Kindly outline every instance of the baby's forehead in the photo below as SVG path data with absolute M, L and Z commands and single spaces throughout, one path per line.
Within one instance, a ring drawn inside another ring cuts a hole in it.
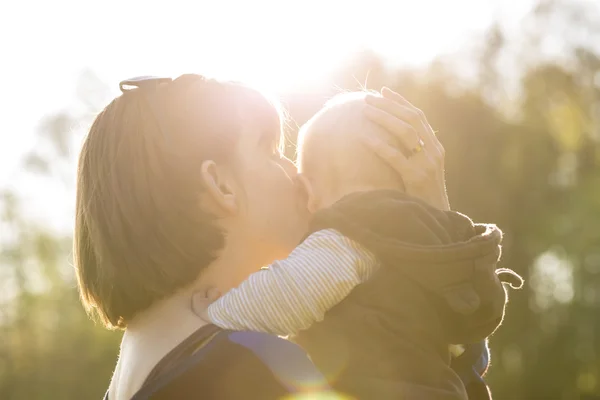
M 353 168 L 364 168 L 377 163 L 377 157 L 364 145 L 363 136 L 376 135 L 388 135 L 385 131 L 366 117 L 364 110 L 367 105 L 364 99 L 367 93 L 344 94 L 342 98 L 331 101 L 306 124 L 302 128 L 298 141 L 298 150 L 299 166 L 302 173 L 310 169 L 324 172 L 330 170 L 344 170 L 349 174 Z
M 358 140 L 360 135 L 376 134 L 376 131 L 381 131 L 381 128 L 366 117 L 364 110 L 367 106 L 365 99 L 367 92 L 352 92 L 339 95 L 330 100 L 303 128 L 299 138 L 299 142 L 305 141 L 314 142 L 314 141 L 323 142 L 330 146 L 334 143 L 339 144 L 344 144 Z

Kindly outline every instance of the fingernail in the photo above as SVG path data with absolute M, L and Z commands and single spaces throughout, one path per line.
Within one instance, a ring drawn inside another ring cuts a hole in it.
M 372 104 L 375 100 L 376 98 L 377 97 L 371 94 L 367 94 L 365 97 L 365 101 L 369 104 Z

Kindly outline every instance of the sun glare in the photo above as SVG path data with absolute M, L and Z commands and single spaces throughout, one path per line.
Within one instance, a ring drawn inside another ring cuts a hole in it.
M 272 94 L 319 90 L 334 70 L 344 65 L 357 50 L 373 49 L 389 62 L 402 65 L 425 64 L 436 55 L 459 48 L 469 34 L 489 23 L 494 4 L 501 0 L 456 0 L 452 2 L 425 0 L 417 2 L 382 0 L 358 0 L 351 2 L 339 0 L 256 0 L 251 2 L 240 0 L 209 0 L 198 2 L 170 0 L 167 5 L 152 4 L 141 0 L 105 0 L 100 8 L 78 0 L 57 0 L 36 4 L 36 12 L 31 14 L 29 2 L 9 2 L 9 13 L 0 16 L 0 33 L 5 37 L 18 37 L 20 41 L 8 41 L 5 53 L 19 62 L 3 64 L 3 76 L 9 76 L 0 95 L 0 105 L 24 104 L 0 118 L 0 131 L 10 132 L 11 141 L 0 149 L 0 185 L 7 182 L 16 168 L 22 153 L 35 144 L 36 122 L 45 115 L 77 106 L 82 100 L 76 96 L 78 78 L 83 70 L 90 70 L 107 86 L 113 95 L 119 95 L 118 82 L 129 77 L 143 75 L 175 76 L 192 72 L 223 79 L 240 80 Z M 23 83 L 36 91 L 23 90 Z
M 456 45 L 459 22 L 455 17 L 451 25 L 438 13 L 431 15 L 426 3 L 405 3 L 403 13 L 392 13 L 391 2 L 380 0 L 349 2 L 308 0 L 301 2 L 262 1 L 252 2 L 228 1 L 203 2 L 198 7 L 186 2 L 186 11 L 176 19 L 163 19 L 160 10 L 154 10 L 156 16 L 134 21 L 125 29 L 118 26 L 102 33 L 101 43 L 110 43 L 110 58 L 105 54 L 97 54 L 97 47 L 83 44 L 80 47 L 90 67 L 109 74 L 111 80 L 119 80 L 127 70 L 131 74 L 196 72 L 221 78 L 241 80 L 268 91 L 302 90 L 323 79 L 354 52 L 365 49 L 372 49 L 391 59 L 407 64 L 422 62 Z M 452 7 L 443 4 L 435 6 L 445 14 L 451 11 Z M 421 22 L 426 20 L 437 29 L 426 29 Z M 155 20 L 161 20 L 160 29 L 156 29 Z

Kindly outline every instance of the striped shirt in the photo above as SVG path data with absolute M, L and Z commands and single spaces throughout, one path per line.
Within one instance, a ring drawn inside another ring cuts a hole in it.
M 372 254 L 357 243 L 333 229 L 328 229 L 313 233 L 294 250 L 288 258 L 276 262 L 251 275 L 238 287 L 229 291 L 208 307 L 208 316 L 215 325 L 225 329 L 261 331 L 285 336 L 295 334 L 322 320 L 326 312 L 345 298 L 355 286 L 367 280 L 378 266 L 378 262 Z
M 340 302 L 358 285 L 366 281 L 380 265 L 374 255 L 359 244 L 333 229 L 327 229 L 313 233 L 294 250 L 288 258 L 276 262 L 251 275 L 236 288 L 232 289 L 209 306 L 207 311 L 209 319 L 216 325 L 225 329 L 265 332 L 283 336 L 292 335 L 308 328 L 314 323 L 322 320 L 326 312 Z M 452 346 L 451 350 L 454 356 L 458 356 L 462 351 L 461 347 Z

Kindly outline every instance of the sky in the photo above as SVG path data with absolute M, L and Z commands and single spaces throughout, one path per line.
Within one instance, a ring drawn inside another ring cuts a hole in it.
M 397 65 L 424 65 L 438 55 L 456 52 L 480 36 L 495 19 L 501 19 L 508 26 L 517 26 L 532 6 L 533 0 L 420 0 L 416 1 L 394 0 L 302 0 L 239 0 L 154 2 L 135 0 L 109 0 L 92 2 L 87 0 L 18 1 L 0 0 L 0 75 L 0 187 L 16 188 L 31 200 L 31 213 L 63 227 L 66 222 L 64 210 L 72 209 L 72 193 L 61 193 L 47 183 L 24 178 L 19 164 L 26 151 L 41 145 L 35 133 L 43 116 L 77 107 L 76 87 L 81 71 L 90 69 L 117 95 L 119 80 L 138 75 L 174 75 L 189 72 L 245 81 L 267 91 L 306 90 L 355 50 L 370 48 Z M 74 157 L 79 149 L 76 143 L 72 149 Z

